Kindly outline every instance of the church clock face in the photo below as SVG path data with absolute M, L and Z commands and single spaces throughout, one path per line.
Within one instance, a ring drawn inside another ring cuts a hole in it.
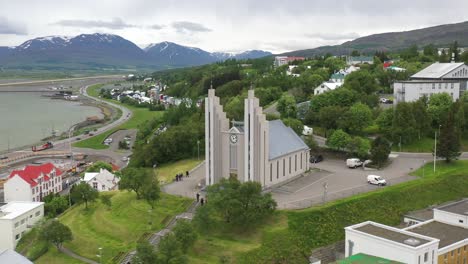
M 231 135 L 230 136 L 230 140 L 232 144 L 236 144 L 238 140 L 238 139 L 237 135 L 233 135 L 235 134 Z

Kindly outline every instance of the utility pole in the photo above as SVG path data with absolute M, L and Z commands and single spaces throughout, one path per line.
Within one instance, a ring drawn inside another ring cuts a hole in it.
M 198 156 L 198 161 L 200 158 L 200 152 L 199 148 L 200 144 L 200 140 L 197 140 L 197 144 Z
M 328 187 L 328 183 L 326 182 L 324 182 L 323 185 L 324 190 L 323 195 L 323 204 L 325 204 L 327 196 Z

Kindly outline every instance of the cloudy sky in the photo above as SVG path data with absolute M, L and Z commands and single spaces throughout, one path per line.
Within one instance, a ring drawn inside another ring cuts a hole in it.
M 407 30 L 442 24 L 468 21 L 468 0 L 446 0 L 442 2 L 433 0 L 398 0 L 386 1 L 364 0 L 199 0 L 60 0 L 0 0 L 0 46 L 15 46 L 31 38 L 52 35 L 74 35 L 97 32 L 117 34 L 140 46 L 163 41 L 170 41 L 185 45 L 199 47 L 208 51 L 239 51 L 249 49 L 260 49 L 276 52 L 280 52 L 341 43 L 348 40 L 375 33 Z

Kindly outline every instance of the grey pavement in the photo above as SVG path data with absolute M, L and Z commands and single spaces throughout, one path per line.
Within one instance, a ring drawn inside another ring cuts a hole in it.
M 162 190 L 167 193 L 174 195 L 178 195 L 194 199 L 196 197 L 196 193 L 200 191 L 199 185 L 203 186 L 204 181 L 205 177 L 205 171 L 204 160 L 199 165 L 190 171 L 190 177 L 184 177 L 183 180 L 184 181 L 174 182 L 162 186 Z
M 280 209 L 294 209 L 305 208 L 323 202 L 323 196 L 328 201 L 346 197 L 359 193 L 375 190 L 380 187 L 369 185 L 367 182 L 366 175 L 375 174 L 381 176 L 387 180 L 389 185 L 411 180 L 418 178 L 408 175 L 410 173 L 423 165 L 423 158 L 407 157 L 398 157 L 392 158 L 392 163 L 387 167 L 381 170 L 365 169 L 361 168 L 349 169 L 346 165 L 344 160 L 334 159 L 326 159 L 318 164 L 311 164 L 312 170 L 310 173 L 296 180 L 270 190 Z M 325 183 L 327 187 L 325 191 Z

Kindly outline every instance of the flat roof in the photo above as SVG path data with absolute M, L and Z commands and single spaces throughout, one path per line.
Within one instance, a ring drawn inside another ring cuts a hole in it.
M 468 199 L 466 199 L 459 201 L 455 202 L 445 205 L 438 207 L 435 209 L 442 211 L 468 216 Z
M 45 203 L 42 202 L 10 202 L 0 207 L 0 220 L 7 219 L 14 219 L 19 216 L 30 211 L 39 207 Z
M 404 81 L 398 81 L 395 83 L 459 83 L 463 81 L 461 80 L 408 80 Z
M 440 63 L 436 62 L 427 67 L 419 72 L 411 76 L 411 78 L 432 78 L 436 79 L 441 78 L 445 75 L 458 68 L 459 67 L 464 65 L 464 63 Z
M 427 223 L 414 226 L 406 229 L 407 230 L 414 233 L 439 239 L 440 240 L 439 244 L 439 248 L 443 248 L 450 245 L 463 240 L 468 239 L 468 229 L 461 227 L 447 224 L 435 221 L 432 221 Z
M 427 221 L 433 219 L 433 214 L 434 216 L 433 209 L 431 208 L 428 208 L 420 210 L 410 212 L 403 216 L 406 217 L 414 219 L 421 221 Z
M 417 247 L 430 242 L 432 241 L 420 237 L 416 235 L 413 235 L 409 232 L 405 232 L 404 230 L 400 230 L 395 228 L 388 227 L 383 225 L 377 225 L 374 223 L 366 223 L 364 225 L 352 228 L 355 230 L 366 233 L 370 235 L 376 236 L 382 238 L 395 242 L 408 246 L 413 247 Z M 412 244 L 410 243 L 406 243 L 407 240 L 419 241 L 419 243 Z
M 333 263 L 340 264 L 390 264 L 404 264 L 401 262 L 395 261 L 370 255 L 360 253 L 355 255 L 354 255 L 344 259 L 337 261 Z

